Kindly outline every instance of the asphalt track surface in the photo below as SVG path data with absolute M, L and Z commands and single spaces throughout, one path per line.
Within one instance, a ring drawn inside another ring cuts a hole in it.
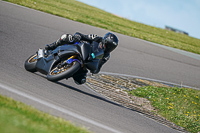
M 119 132 L 130 133 L 160 133 L 179 132 L 145 117 L 136 111 L 130 110 L 120 106 L 108 100 L 89 89 L 84 85 L 79 86 L 74 83 L 72 79 L 62 81 L 55 83 L 48 81 L 45 76 L 39 73 L 33 73 L 27 72 L 24 68 L 24 61 L 39 48 L 43 48 L 45 44 L 51 43 L 58 39 L 63 33 L 69 33 L 73 34 L 77 31 L 87 34 L 94 33 L 102 36 L 109 31 L 55 16 L 5 2 L 0 1 L 0 38 L 1 42 L 0 47 L 0 93 L 33 106 L 41 110 L 66 119 L 83 126 L 88 127 L 91 131 L 99 133 Z M 119 34 L 118 35 L 120 42 L 119 46 L 111 55 L 111 59 L 103 66 L 102 71 L 116 73 L 132 75 L 156 79 L 179 84 L 182 82 L 185 85 L 196 87 L 200 87 L 200 61 L 166 49 L 141 40 Z

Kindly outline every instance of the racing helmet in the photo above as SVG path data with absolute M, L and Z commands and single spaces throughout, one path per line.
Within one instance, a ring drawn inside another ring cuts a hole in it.
M 108 33 L 104 35 L 103 40 L 103 42 L 106 48 L 105 47 L 105 52 L 110 52 L 114 50 L 118 45 L 118 39 L 116 35 L 112 33 L 108 32 Z

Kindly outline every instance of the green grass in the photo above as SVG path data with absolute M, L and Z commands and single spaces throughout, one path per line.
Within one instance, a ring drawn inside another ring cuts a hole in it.
M 195 133 L 200 132 L 200 91 L 198 90 L 191 89 L 187 88 L 175 88 L 177 87 L 169 88 L 162 88 L 150 86 L 146 87 L 138 88 L 137 89 L 129 92 L 131 94 L 137 96 L 146 98 L 150 100 L 152 105 L 157 109 L 157 113 L 164 117 L 168 120 L 182 127 L 191 132 Z
M 78 127 L 77 127 L 69 122 L 64 120 L 61 118 L 55 117 L 37 110 L 20 102 L 14 101 L 13 99 L 5 97 L 0 95 L 0 132 L 3 133 L 90 133 L 86 129 Z
M 6 1 L 18 4 L 32 8 L 52 14 L 70 19 L 98 27 L 130 36 L 153 42 L 172 47 L 195 53 L 200 54 L 200 39 L 197 39 L 189 36 L 159 28 L 154 27 L 139 23 L 123 18 L 114 15 L 93 7 L 74 0 L 4 0 Z M 133 45 L 135 44 L 131 44 L 129 45 Z

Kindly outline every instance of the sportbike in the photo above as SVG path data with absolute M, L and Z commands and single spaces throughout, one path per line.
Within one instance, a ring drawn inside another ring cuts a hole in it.
M 43 74 L 47 75 L 47 79 L 51 81 L 56 81 L 61 80 L 66 78 L 67 79 L 71 77 L 81 68 L 88 69 L 91 71 L 97 70 L 99 62 L 101 61 L 104 54 L 104 53 L 103 49 L 99 48 L 99 44 L 95 42 L 91 44 L 86 42 L 81 42 L 70 45 L 65 45 L 57 47 L 55 50 L 49 51 L 43 49 L 39 49 L 36 53 L 31 56 L 26 60 L 24 65 L 26 70 L 31 72 L 35 72 L 37 71 Z

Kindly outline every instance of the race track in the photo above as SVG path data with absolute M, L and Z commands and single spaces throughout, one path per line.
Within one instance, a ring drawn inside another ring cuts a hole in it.
M 1 42 L 0 47 L 0 94 L 10 96 L 15 99 L 31 105 L 39 109 L 57 116 L 59 116 L 71 121 L 79 125 L 83 125 L 93 132 L 100 133 L 119 132 L 130 133 L 160 133 L 179 132 L 177 131 L 143 116 L 139 113 L 120 106 L 104 98 L 85 86 L 86 85 L 79 86 L 74 83 L 72 79 L 59 81 L 60 82 L 55 83 L 48 81 L 45 76 L 38 73 L 33 73 L 27 72 L 24 68 L 24 61 L 39 48 L 43 48 L 47 44 L 54 42 L 64 33 L 69 33 L 73 34 L 78 31 L 86 34 L 95 33 L 102 36 L 109 31 L 55 16 L 31 9 L 0 1 L 0 38 Z M 101 71 L 139 76 L 149 78 L 186 85 L 200 88 L 200 61 L 196 59 L 180 54 L 152 44 L 142 40 L 122 35 L 116 33 L 120 41 L 119 47 L 111 54 L 111 59 L 103 67 Z

